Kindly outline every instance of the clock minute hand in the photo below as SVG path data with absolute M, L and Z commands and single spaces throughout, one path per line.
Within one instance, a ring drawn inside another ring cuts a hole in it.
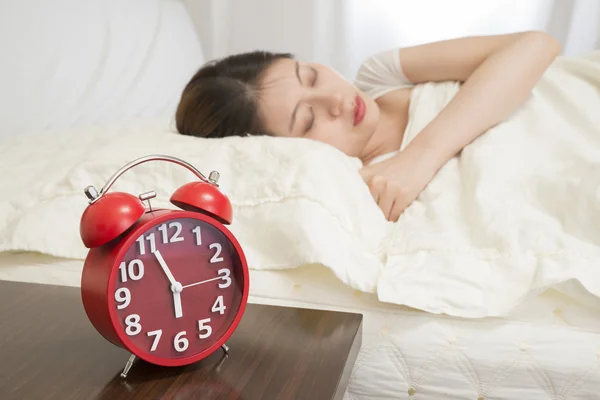
M 172 274 L 160 252 L 157 249 L 154 253 L 163 271 L 171 284 L 170 288 L 173 294 L 174 305 L 175 317 L 179 318 L 183 316 L 181 301 L 181 292 L 183 288 L 181 283 L 177 282 Z
M 161 267 L 168 279 L 170 283 L 174 286 L 177 282 L 174 277 L 167 265 L 159 250 L 155 250 L 154 254 L 158 261 Z

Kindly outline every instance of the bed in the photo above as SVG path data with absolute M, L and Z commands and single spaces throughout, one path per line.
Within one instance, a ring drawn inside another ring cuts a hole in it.
M 252 270 L 249 302 L 356 312 L 363 314 L 363 343 L 344 399 L 478 399 L 594 399 L 600 388 L 600 313 L 582 305 L 554 290 L 524 303 L 506 317 L 481 320 L 470 320 L 433 315 L 404 307 L 379 302 L 375 296 L 356 291 L 343 284 L 327 269 L 318 265 L 307 265 L 300 268 L 280 271 Z M 0 279 L 72 286 L 79 286 L 82 260 L 59 258 L 31 252 L 8 252 L 0 257 Z
M 15 180 L 4 174 L 0 202 L 0 279 L 72 286 L 79 286 L 84 253 L 76 227 L 85 203 L 82 188 L 89 183 L 101 186 L 108 174 L 132 158 L 159 151 L 188 159 L 203 171 L 214 167 L 222 172 L 223 188 L 232 197 L 235 209 L 233 230 L 246 248 L 251 267 L 250 302 L 359 312 L 364 315 L 363 344 L 345 396 L 346 400 L 381 399 L 594 399 L 600 391 L 600 321 L 598 260 L 597 219 L 536 212 L 537 220 L 517 219 L 485 200 L 502 195 L 481 183 L 485 176 L 475 176 L 471 187 L 489 190 L 469 193 L 480 202 L 472 204 L 468 227 L 443 211 L 455 206 L 445 200 L 461 201 L 460 193 L 449 190 L 470 163 L 470 170 L 497 174 L 493 157 L 484 154 L 490 143 L 502 149 L 499 133 L 467 149 L 461 163 L 454 159 L 400 223 L 391 225 L 382 218 L 355 170 L 361 165 L 331 149 L 308 142 L 235 139 L 203 143 L 164 134 L 172 122 L 172 112 L 183 84 L 204 59 L 196 33 L 182 2 L 162 0 L 122 2 L 66 1 L 77 19 L 58 13 L 49 3 L 39 0 L 38 19 L 30 19 L 31 8 L 14 1 L 13 34 L 2 37 L 14 63 L 5 65 L 4 118 L 0 119 L 0 170 L 15 167 Z M 124 176 L 120 188 L 140 192 L 154 188 L 163 199 L 190 176 L 166 167 L 143 167 L 138 174 Z M 599 96 L 579 79 L 558 72 L 539 88 L 559 99 L 525 106 L 547 115 L 561 101 L 576 101 L 560 90 L 566 85 L 591 102 Z M 412 133 L 446 102 L 456 90 L 454 82 L 415 90 L 413 103 L 426 105 L 412 110 Z M 478 240 L 499 236 L 493 249 L 476 249 L 468 239 L 477 225 L 495 227 L 496 231 L 479 230 Z M 575 176 L 586 177 L 586 193 L 593 194 L 598 182 L 597 168 L 571 170 Z M 557 202 L 541 204 L 545 210 L 561 210 L 568 190 L 552 192 Z M 581 195 L 574 205 L 592 214 L 600 205 Z M 564 70 L 590 72 L 588 63 L 564 62 Z M 581 116 L 579 127 L 600 126 L 597 116 Z M 520 134 L 513 123 L 498 129 L 510 129 L 501 135 L 517 141 Z M 590 159 L 600 161 L 590 139 L 581 143 Z M 44 75 L 46 64 L 61 72 L 44 81 L 32 79 Z M 458 281 L 459 272 L 466 264 L 478 273 Z M 40 17 L 45 22 L 42 40 L 35 32 Z M 507 210 L 526 209 L 529 204 L 514 202 Z M 523 174 L 515 157 L 511 173 Z M 562 124 L 549 120 L 538 131 Z M 19 43 L 7 39 L 28 31 Z M 23 53 L 14 44 L 37 51 Z M 535 223 L 546 230 L 527 231 Z M 540 152 L 536 160 L 541 166 L 546 160 Z M 485 220 L 495 212 L 501 219 Z M 545 175 L 529 177 L 541 182 Z M 427 216 L 429 225 L 418 224 Z M 257 235 L 256 220 L 263 229 Z M 423 277 L 424 266 L 431 272 Z M 264 161 L 278 159 L 276 165 Z

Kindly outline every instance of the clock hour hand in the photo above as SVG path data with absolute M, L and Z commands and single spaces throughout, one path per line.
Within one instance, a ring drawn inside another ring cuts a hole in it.
M 183 315 L 181 302 L 181 298 L 180 291 L 176 292 L 173 292 L 174 305 L 175 313 L 175 317 L 178 318 L 182 317 Z
M 173 294 L 175 317 L 178 318 L 183 317 L 181 301 L 181 296 L 180 294 L 183 289 L 181 283 L 177 282 L 174 277 L 172 273 L 166 263 L 159 250 L 157 250 L 153 253 L 158 261 L 163 271 L 171 284 L 170 288 Z

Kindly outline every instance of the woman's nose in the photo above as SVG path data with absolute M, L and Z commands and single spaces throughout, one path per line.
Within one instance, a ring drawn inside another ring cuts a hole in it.
M 341 95 L 337 93 L 325 92 L 321 92 L 316 94 L 316 100 L 326 109 L 328 113 L 334 117 L 339 117 L 342 113 L 342 105 L 343 103 Z

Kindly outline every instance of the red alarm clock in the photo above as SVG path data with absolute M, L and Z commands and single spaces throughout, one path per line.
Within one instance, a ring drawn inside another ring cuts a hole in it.
M 230 337 L 240 322 L 247 303 L 249 288 L 249 273 L 244 253 L 235 236 L 224 226 L 232 222 L 232 208 L 228 199 L 217 186 L 218 172 L 214 171 L 207 178 L 189 163 L 174 157 L 159 155 L 151 155 L 134 160 L 117 171 L 99 192 L 91 185 L 84 190 L 90 201 L 81 218 L 80 232 L 83 243 L 89 250 L 82 272 L 81 292 L 84 309 L 95 329 L 110 342 L 133 353 L 121 375 L 125 377 L 136 356 L 152 364 L 164 366 L 179 366 L 191 364 L 208 356 L 221 347 L 227 352 L 226 340 Z M 183 166 L 195 174 L 200 180 L 185 184 L 173 193 L 169 201 L 180 209 L 152 209 L 149 200 L 157 195 L 153 192 L 142 193 L 138 196 L 122 192 L 107 192 L 119 176 L 135 166 L 148 161 L 167 161 Z

